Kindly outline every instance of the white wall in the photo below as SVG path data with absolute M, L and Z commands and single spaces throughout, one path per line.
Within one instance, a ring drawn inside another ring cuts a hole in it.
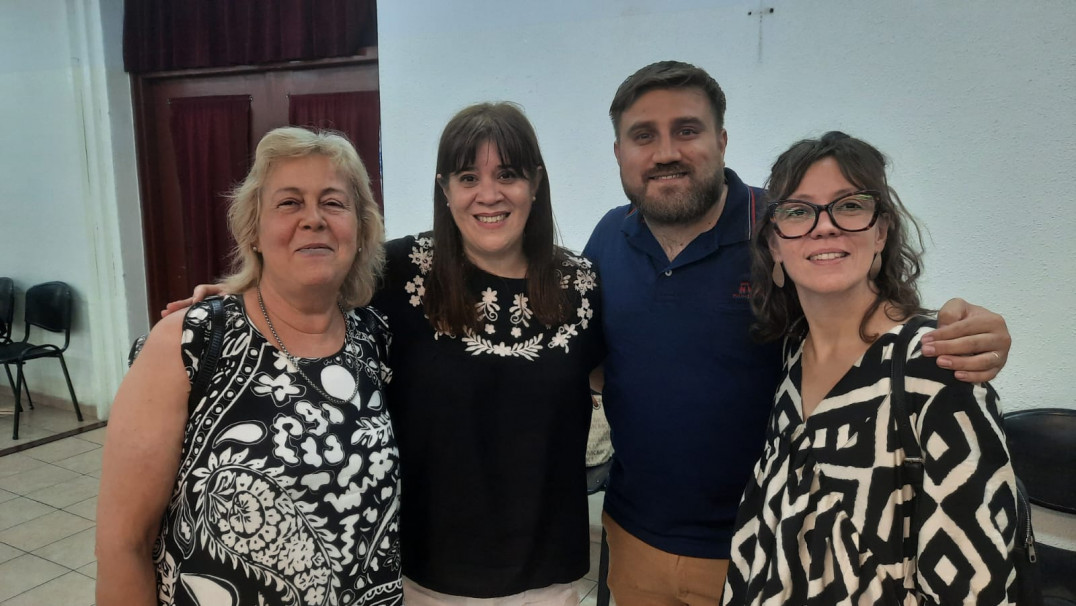
M 1076 405 L 1071 377 L 1076 356 L 1076 325 L 1067 314 L 1076 307 L 1076 213 L 1069 212 L 1076 189 L 1070 177 L 1076 154 L 1076 3 L 1060 0 L 1030 3 L 993 0 L 975 3 L 933 2 L 769 1 L 775 11 L 758 18 L 759 3 L 704 0 L 646 1 L 591 1 L 399 0 L 379 5 L 379 44 L 386 220 L 390 237 L 429 228 L 436 141 L 445 122 L 464 105 L 483 100 L 511 100 L 522 104 L 538 130 L 551 177 L 555 210 L 565 245 L 579 250 L 605 210 L 625 202 L 611 148 L 614 135 L 606 113 L 616 87 L 634 70 L 652 61 L 673 58 L 694 63 L 710 71 L 727 93 L 728 164 L 750 183 L 761 185 L 775 156 L 797 139 L 837 128 L 870 141 L 893 158 L 892 182 L 908 206 L 929 228 L 927 271 L 922 287 L 928 305 L 939 306 L 949 297 L 958 295 L 1004 314 L 1015 340 L 1009 365 L 995 382 L 1008 408 Z
M 5 0 L 0 7 L 0 149 L 0 275 L 12 277 L 18 286 L 15 338 L 22 337 L 22 295 L 31 285 L 57 279 L 70 283 L 75 293 L 75 316 L 71 347 L 66 356 L 79 401 L 105 413 L 123 373 L 123 357 L 132 334 L 146 331 L 144 272 L 129 85 L 121 60 L 122 0 Z M 59 363 L 46 360 L 27 364 L 26 371 L 31 390 L 69 400 Z

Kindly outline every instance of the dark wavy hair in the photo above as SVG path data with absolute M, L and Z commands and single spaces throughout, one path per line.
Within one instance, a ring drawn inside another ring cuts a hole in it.
M 843 176 L 857 188 L 879 192 L 880 220 L 884 220 L 887 227 L 887 240 L 881 255 L 881 271 L 873 283 L 876 298 L 861 320 L 859 333 L 864 342 L 871 343 L 879 336 L 867 334 L 867 325 L 870 318 L 883 303 L 890 303 L 898 321 L 926 310 L 921 305 L 917 284 L 922 268 L 923 241 L 920 227 L 901 202 L 895 191 L 889 186 L 886 175 L 887 159 L 880 151 L 866 142 L 838 131 L 831 131 L 816 139 L 802 139 L 780 155 L 773 165 L 766 187 L 769 200 L 777 201 L 789 197 L 800 184 L 808 168 L 824 158 L 834 158 Z M 803 313 L 794 284 L 789 280 L 779 289 L 771 279 L 774 262 L 770 249 L 771 239 L 776 238 L 768 207 L 756 225 L 752 243 L 752 286 L 751 305 L 756 317 L 753 333 L 758 340 L 771 341 L 792 333 Z
M 627 78 L 619 87 L 608 111 L 618 140 L 620 133 L 619 128 L 623 113 L 630 107 L 644 94 L 653 90 L 685 89 L 694 88 L 699 89 L 709 100 L 718 132 L 722 129 L 726 107 L 726 98 L 720 86 L 705 70 L 684 62 L 668 60 L 653 63 L 643 67 Z
M 558 269 L 567 258 L 565 251 L 557 245 L 557 232 L 552 212 L 549 179 L 533 127 L 519 107 L 510 102 L 474 104 L 460 111 L 447 124 L 440 139 L 436 165 L 437 172 L 445 182 L 434 182 L 433 259 L 423 298 L 425 311 L 432 325 L 440 331 L 456 335 L 479 329 L 483 321 L 476 312 L 477 297 L 468 286 L 468 279 L 477 269 L 466 257 L 461 233 L 452 216 L 443 187 L 450 175 L 474 165 L 479 148 L 487 142 L 497 145 L 501 164 L 517 168 L 528 180 L 541 179 L 523 232 L 523 249 L 528 263 L 526 276 L 529 304 L 537 319 L 547 325 L 562 324 L 567 318 L 567 295 L 560 285 L 560 273 Z

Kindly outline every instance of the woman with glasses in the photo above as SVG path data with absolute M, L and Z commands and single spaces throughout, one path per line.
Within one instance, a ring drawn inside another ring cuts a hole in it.
M 922 448 L 924 478 L 914 491 L 903 471 L 904 451 L 890 397 L 892 354 L 903 325 L 923 312 L 916 284 L 921 268 L 920 252 L 908 230 L 919 230 L 887 183 L 884 156 L 869 143 L 832 131 L 819 139 L 799 141 L 776 160 L 767 186 L 772 202 L 754 235 L 752 304 L 757 317 L 756 334 L 763 340 L 784 339 L 784 368 L 768 427 L 765 448 L 741 501 L 724 598 L 726 604 L 1006 604 L 1014 597 L 1013 563 L 1010 557 L 1016 517 L 1015 482 L 1000 424 L 997 394 L 988 384 L 965 384 L 921 354 L 919 338 L 936 324 L 930 320 L 912 336 L 905 363 L 906 411 Z

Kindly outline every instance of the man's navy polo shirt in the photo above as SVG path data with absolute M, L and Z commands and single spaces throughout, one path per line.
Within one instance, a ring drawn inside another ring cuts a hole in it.
M 714 228 L 697 236 L 671 263 L 640 215 L 627 205 L 608 212 L 595 229 L 583 253 L 598 266 L 602 289 L 604 331 L 608 349 L 603 396 L 615 453 L 604 510 L 628 532 L 652 546 L 674 554 L 710 558 L 728 558 L 736 512 L 742 493 L 762 449 L 765 425 L 772 403 L 780 366 L 779 344 L 759 345 L 748 336 L 753 317 L 750 308 L 750 238 L 755 206 L 763 203 L 763 191 L 747 187 L 732 170 L 724 170 L 728 189 L 725 207 Z

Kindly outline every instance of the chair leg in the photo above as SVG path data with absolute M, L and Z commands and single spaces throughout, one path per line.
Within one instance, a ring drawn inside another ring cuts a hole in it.
M 78 403 L 64 358 L 61 352 L 59 356 L 62 368 L 72 400 L 78 422 L 83 422 L 83 417 Z
M 24 378 L 21 363 L 17 365 L 17 379 L 15 391 L 15 407 L 13 419 L 13 429 L 12 440 L 18 440 L 18 433 L 21 409 L 20 397 Z
M 23 374 L 22 386 L 24 394 L 25 393 L 29 408 L 31 410 L 35 409 L 29 389 L 27 380 Z
M 11 374 L 9 364 L 4 364 L 5 370 L 9 383 L 9 384 L 15 396 L 16 382 Z M 31 409 L 33 409 L 32 401 L 30 401 L 30 395 L 27 382 L 24 376 L 22 391 L 25 391 Z M 18 403 L 18 398 L 15 399 Z
M 597 606 L 608 606 L 610 601 L 610 591 L 608 585 L 609 553 L 606 531 L 603 524 L 600 552 L 597 593 Z
M 15 390 L 16 386 L 15 381 L 10 371 L 9 364 L 4 363 L 4 366 L 7 377 L 14 396 L 15 394 Z

